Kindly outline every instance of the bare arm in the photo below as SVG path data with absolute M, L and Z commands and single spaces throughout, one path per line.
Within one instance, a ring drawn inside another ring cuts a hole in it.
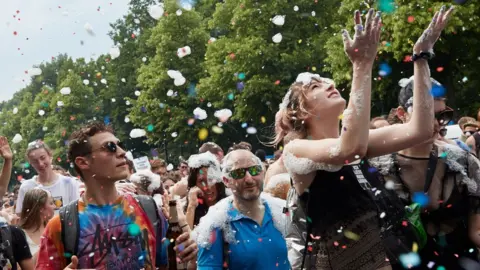
M 471 214 L 469 218 L 469 222 L 468 231 L 470 240 L 478 247 L 476 248 L 480 248 L 480 214 Z
M 470 152 L 476 156 L 476 150 L 477 152 L 475 138 L 472 136 L 470 136 L 466 141 L 467 146 L 470 147 Z
M 346 31 L 343 34 L 345 50 L 353 64 L 353 77 L 351 93 L 351 97 L 343 116 L 343 127 L 341 137 L 318 140 L 295 140 L 289 143 L 285 148 L 285 152 L 292 154 L 297 157 L 306 158 L 317 163 L 324 163 L 336 165 L 344 165 L 346 160 L 354 160 L 356 155 L 362 156 L 366 153 L 369 126 L 371 95 L 371 79 L 373 63 L 376 55 L 380 30 L 380 18 L 379 13 L 373 18 L 373 9 L 368 11 L 365 30 L 362 24 L 359 11 L 355 12 L 356 31 L 354 40 L 351 39 Z
M 1 196 L 3 196 L 7 190 L 11 175 L 12 167 L 13 161 L 12 163 L 13 155 L 7 140 L 5 137 L 0 137 L 0 156 L 4 157 L 4 162 L 2 170 L 0 177 L 0 192 Z
M 410 121 L 407 123 L 389 126 L 379 129 L 371 130 L 368 143 L 367 157 L 374 157 L 392 153 L 414 146 L 435 136 L 433 128 L 434 111 L 433 106 L 433 98 L 430 92 L 431 87 L 430 72 L 427 60 L 421 59 L 414 62 L 414 80 L 413 109 Z M 433 50 L 433 47 L 446 25 L 449 18 L 453 11 L 452 7 L 446 11 L 444 6 L 434 16 L 430 24 L 416 43 L 414 47 L 414 53 L 418 55 L 422 52 L 427 52 Z

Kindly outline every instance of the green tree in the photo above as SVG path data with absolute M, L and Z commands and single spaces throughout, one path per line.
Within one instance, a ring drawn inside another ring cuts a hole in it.
M 410 60 L 414 43 L 428 25 L 434 14 L 443 5 L 451 5 L 452 1 L 438 1 L 415 0 L 411 1 L 380 1 L 380 3 L 392 3 L 382 15 L 383 29 L 377 64 L 375 72 L 390 68 L 392 73 L 386 76 L 377 76 L 373 85 L 373 102 L 372 115 L 388 112 L 390 108 L 398 106 L 397 97 L 399 89 L 398 82 L 401 78 L 413 76 L 413 66 Z M 461 116 L 474 113 L 480 106 L 480 98 L 477 92 L 480 86 L 479 79 L 473 74 L 480 68 L 478 38 L 480 31 L 477 26 L 480 12 L 480 5 L 474 1 L 470 1 L 463 5 L 457 5 L 455 12 L 441 38 L 435 46 L 436 57 L 430 62 L 432 76 L 446 86 L 450 106 L 458 109 L 458 115 Z M 328 53 L 326 71 L 331 72 L 336 82 L 345 85 L 349 85 L 351 78 L 351 65 L 343 51 L 343 45 L 340 34 L 329 38 L 325 46 Z M 357 1 L 349 0 L 343 2 L 338 11 L 338 20 L 332 27 L 335 32 L 345 29 L 353 31 L 353 22 L 351 18 L 354 10 L 359 9 L 365 14 L 369 7 L 368 1 L 361 4 Z M 381 6 L 381 10 L 385 10 L 385 6 Z M 380 8 L 375 4 L 374 8 Z
M 138 71 L 138 84 L 141 90 L 141 95 L 135 100 L 130 100 L 134 105 L 130 112 L 129 117 L 135 125 L 143 128 L 148 131 L 148 138 L 150 142 L 158 146 L 174 141 L 180 144 L 192 141 L 192 134 L 200 127 L 209 125 L 198 120 L 193 127 L 187 126 L 187 120 L 193 117 L 193 110 L 198 106 L 205 107 L 206 103 L 202 106 L 196 94 L 196 85 L 203 74 L 202 65 L 209 36 L 205 29 L 200 26 L 202 18 L 195 10 L 188 11 L 183 9 L 180 16 L 175 14 L 179 7 L 174 0 L 165 2 L 165 12 L 170 15 L 162 17 L 157 25 L 152 31 L 150 38 L 146 43 L 156 51 L 155 56 L 148 60 Z M 168 76 L 167 70 L 179 70 L 187 81 L 182 85 L 176 86 L 173 79 Z M 191 49 L 191 54 L 180 59 L 177 55 L 177 49 L 184 47 L 188 45 Z M 170 135 L 175 132 L 179 135 L 176 137 Z
M 208 45 L 204 66 L 207 72 L 200 82 L 199 92 L 200 96 L 210 101 L 218 108 L 230 108 L 234 111 L 232 120 L 237 123 L 244 122 L 259 129 L 261 135 L 271 135 L 271 129 L 266 127 L 265 123 L 273 123 L 275 113 L 278 109 L 278 105 L 290 85 L 295 79 L 298 73 L 309 71 L 316 73 L 321 72 L 325 55 L 323 44 L 329 36 L 328 27 L 332 17 L 331 10 L 336 7 L 335 1 L 295 1 L 295 3 L 286 0 L 265 2 L 253 1 L 238 1 L 234 0 L 218 4 L 209 25 L 212 32 L 219 35 L 217 41 Z M 285 22 L 282 26 L 272 23 L 272 19 L 277 15 L 285 15 Z M 275 43 L 272 38 L 280 32 L 283 38 L 280 43 Z M 252 141 L 259 141 L 255 137 Z

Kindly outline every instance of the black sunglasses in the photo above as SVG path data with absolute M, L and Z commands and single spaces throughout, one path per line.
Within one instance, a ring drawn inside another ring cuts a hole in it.
M 116 142 L 111 141 L 104 143 L 101 147 L 95 150 L 90 151 L 93 152 L 100 150 L 105 150 L 111 153 L 116 153 L 119 146 L 122 149 L 126 149 L 123 143 L 121 142 Z
M 441 126 L 446 126 L 453 118 L 453 111 L 449 109 L 447 109 L 440 112 L 436 113 L 435 114 L 435 118 Z
M 241 168 L 233 170 L 228 174 L 232 177 L 232 178 L 237 180 L 242 179 L 246 176 L 246 175 L 247 170 L 251 176 L 255 176 L 259 175 L 262 171 L 262 166 L 257 165 L 246 168 Z
M 472 135 L 476 132 L 478 131 L 478 129 L 475 131 L 463 131 L 463 133 L 466 137 L 470 137 Z

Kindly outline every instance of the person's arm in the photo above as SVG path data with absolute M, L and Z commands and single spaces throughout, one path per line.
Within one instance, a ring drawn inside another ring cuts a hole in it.
M 353 65 L 353 77 L 351 95 L 347 108 L 343 115 L 343 127 L 340 137 L 318 140 L 293 140 L 286 145 L 284 151 L 284 164 L 292 176 L 296 190 L 301 194 L 310 185 L 313 180 L 312 174 L 319 168 L 326 166 L 342 166 L 347 161 L 352 161 L 364 157 L 367 152 L 370 116 L 372 70 L 377 51 L 381 27 L 381 21 L 379 12 L 373 17 L 374 10 L 370 9 L 366 17 L 365 29 L 362 23 L 359 10 L 355 11 L 355 36 L 353 41 L 345 29 L 343 33 L 344 48 Z
M 480 248 L 480 214 L 471 214 L 469 218 L 468 231 L 470 240 L 475 244 L 477 248 Z
M 23 202 L 25 194 L 25 186 L 22 182 L 22 185 L 20 186 L 18 195 L 16 205 L 15 211 L 18 216 L 20 217 L 21 212 L 23 207 Z
M 195 211 L 198 205 L 198 195 L 204 194 L 203 193 L 199 188 L 195 186 L 189 190 L 188 196 L 188 204 L 186 212 L 186 221 L 190 228 L 190 229 L 194 229 L 194 225 Z
M 66 259 L 64 255 L 64 249 L 61 238 L 61 226 L 60 219 L 58 215 L 56 215 L 49 221 L 41 238 L 40 250 L 39 250 L 37 263 L 35 270 L 59 270 L 63 269 L 68 266 L 66 264 Z
M 433 97 L 430 92 L 431 88 L 430 70 L 427 59 L 420 59 L 414 62 L 414 68 L 413 109 L 410 121 L 406 123 L 388 126 L 378 129 L 371 130 L 369 135 L 367 155 L 369 158 L 392 153 L 408 148 L 423 142 L 435 136 L 433 126 L 434 113 L 433 104 Z M 445 6 L 440 11 L 435 14 L 430 24 L 414 46 L 414 54 L 420 55 L 421 52 L 427 52 L 433 50 L 433 47 L 446 25 L 449 18 L 453 11 L 452 8 L 445 12 Z
M 4 160 L 4 162 L 0 177 L 0 195 L 2 196 L 6 193 L 10 179 L 11 175 L 13 160 L 12 162 L 13 156 L 10 146 L 9 146 L 7 138 L 2 136 L 1 138 L 0 136 L 0 155 Z
M 341 165 L 345 164 L 345 160 L 356 160 L 355 156 L 362 156 L 366 153 L 367 147 L 370 114 L 372 70 L 374 60 L 375 60 L 380 32 L 380 19 L 379 12 L 373 19 L 373 8 L 368 12 L 364 30 L 359 11 L 355 11 L 355 18 L 356 30 L 354 40 L 350 38 L 348 33 L 345 29 L 343 34 L 345 50 L 353 65 L 353 77 L 351 93 L 351 97 L 343 116 L 343 124 L 344 128 L 339 138 L 334 138 L 318 140 L 295 140 L 287 144 L 284 149 L 285 154 L 292 154 L 297 157 L 302 158 L 306 158 L 316 163 L 324 163 L 337 165 Z
M 211 238 L 216 239 L 211 245 L 210 247 L 199 246 L 198 256 L 197 261 L 197 270 L 222 270 L 223 268 L 224 257 L 223 246 L 223 237 L 221 232 L 218 228 L 212 233 L 216 236 Z
M 12 238 L 12 249 L 15 260 L 20 266 L 22 270 L 34 270 L 34 264 L 32 259 L 32 255 L 29 249 L 25 233 L 19 228 L 15 226 L 10 226 L 10 230 Z
M 476 142 L 474 136 L 470 136 L 466 141 L 467 146 L 470 148 L 470 152 L 476 156 L 476 150 L 477 152 L 476 146 Z

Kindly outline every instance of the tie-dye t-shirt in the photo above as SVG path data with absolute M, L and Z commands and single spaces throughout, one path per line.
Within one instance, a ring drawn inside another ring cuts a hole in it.
M 80 231 L 77 256 L 79 260 L 78 269 L 155 269 L 155 261 L 156 249 L 161 247 L 160 240 L 156 241 L 152 226 L 146 214 L 136 200 L 130 195 L 122 195 L 114 204 L 101 206 L 90 204 L 85 205 L 83 201 L 78 202 Z M 48 224 L 43 235 L 36 269 L 63 269 L 66 265 L 66 260 L 64 254 L 64 249 L 61 238 L 61 223 L 58 214 Z

